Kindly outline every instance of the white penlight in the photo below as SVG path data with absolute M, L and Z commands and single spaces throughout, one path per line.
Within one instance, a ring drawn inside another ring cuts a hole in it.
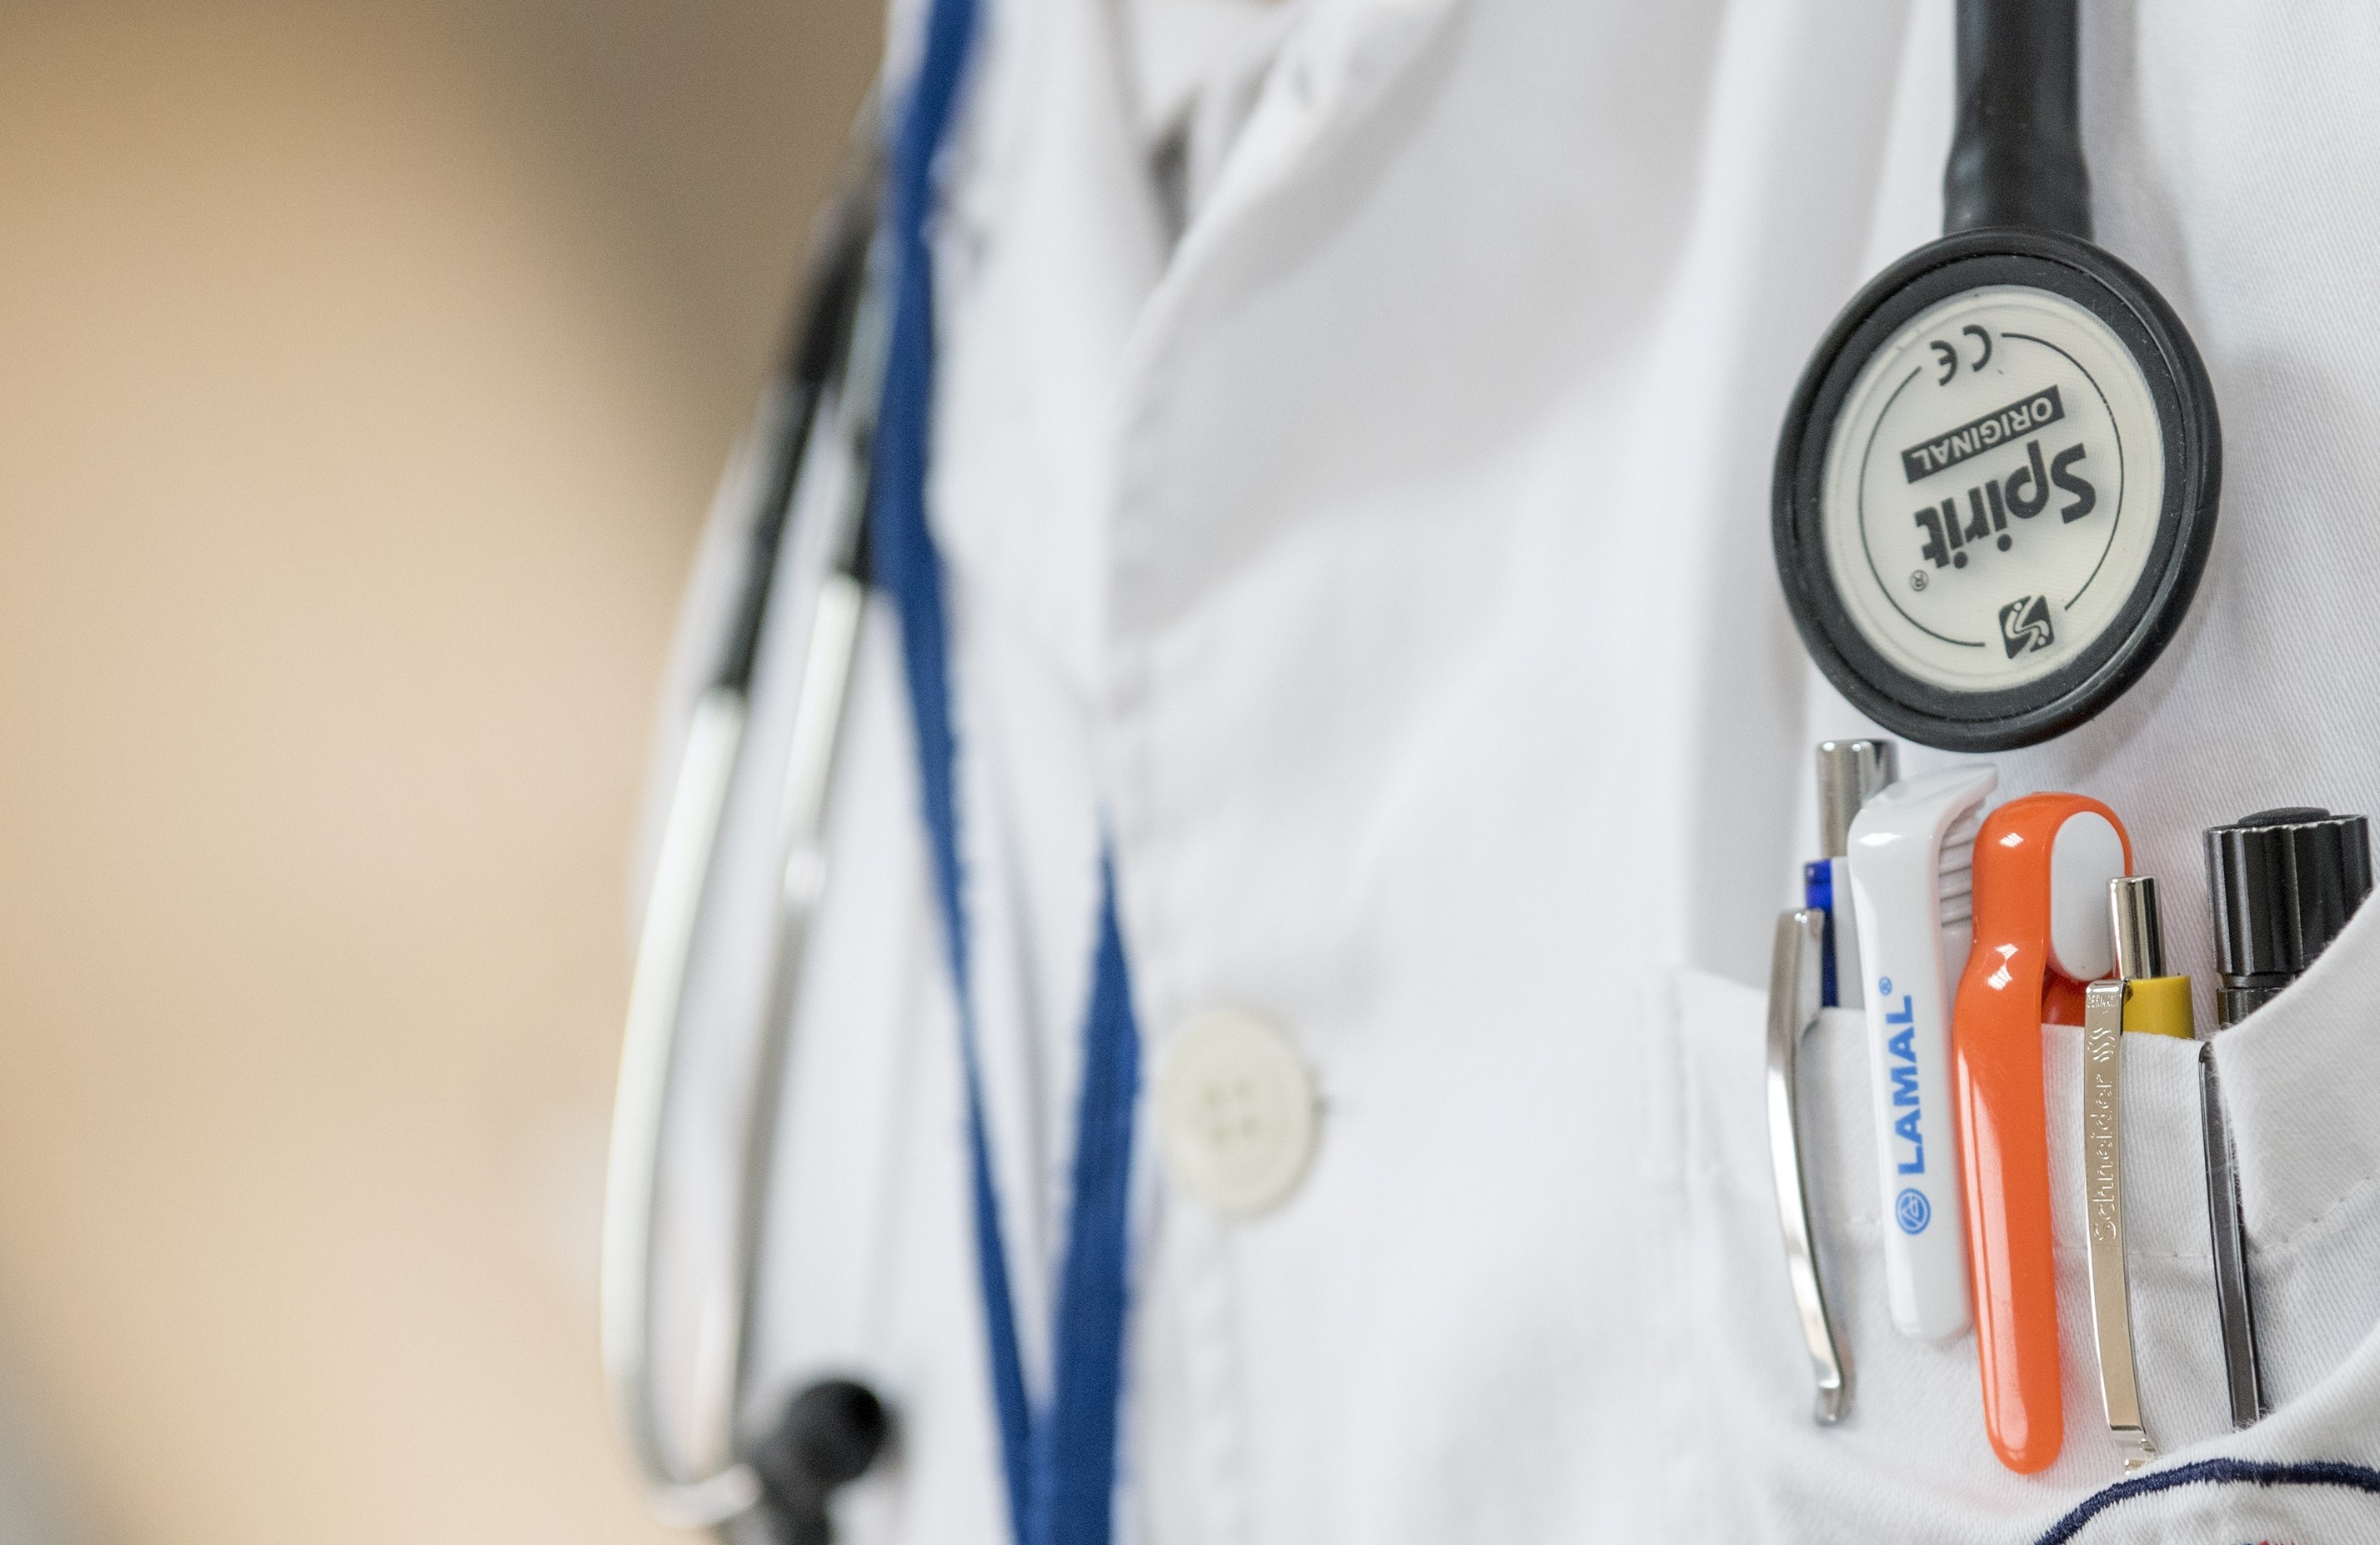
M 1949 1028 L 1955 986 L 1972 944 L 1972 848 L 1983 804 L 1998 784 L 1994 769 L 1985 766 L 1956 769 L 1897 782 L 1870 800 L 1852 824 L 1849 842 L 1852 903 L 1864 979 L 1889 1304 L 1895 1325 L 1906 1335 L 1927 1341 L 1947 1341 L 1970 1328 L 1969 1286 L 1952 1101 Z

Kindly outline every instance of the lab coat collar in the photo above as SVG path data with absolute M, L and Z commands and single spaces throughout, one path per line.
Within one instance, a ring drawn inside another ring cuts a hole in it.
M 1420 55 L 1441 23 L 1466 0 L 1303 0 L 1310 7 L 1286 38 L 1260 106 L 1225 167 L 1209 207 L 1185 235 L 1181 270 L 1194 267 L 1202 250 L 1226 243 L 1239 224 L 1298 177 L 1328 167 L 1333 147 L 1371 115 Z
M 1468 0 L 1305 0 L 1251 120 L 1224 164 L 1209 198 L 1169 256 L 1164 218 L 1131 108 L 1117 10 L 1108 0 L 1001 0 L 989 6 L 966 116 L 944 177 L 942 217 L 935 236 L 939 343 L 945 383 L 974 372 L 1002 379 L 1001 391 L 947 393 L 988 411 L 984 417 L 938 421 L 931 509 L 936 533 L 965 605 L 998 606 L 1023 623 L 1088 709 L 1103 679 L 1108 535 L 1122 505 L 1115 458 L 1119 437 L 1174 348 L 1195 346 L 1192 301 L 1272 207 L 1330 166 L 1354 129 L 1372 117 L 1445 19 Z M 1024 503 L 1003 504 L 1018 489 L 1035 490 Z

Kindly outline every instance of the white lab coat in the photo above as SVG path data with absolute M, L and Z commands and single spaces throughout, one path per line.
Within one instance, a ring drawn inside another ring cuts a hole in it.
M 1920 1345 L 1888 1322 L 1859 1022 L 1829 1014 L 1806 1072 L 1820 1246 L 1854 1371 L 1851 1419 L 1818 1429 L 1779 1243 L 1760 1084 L 1767 940 L 1812 849 L 1811 742 L 1869 729 L 1810 668 L 1782 610 L 1768 543 L 1768 471 L 1786 398 L 1813 343 L 1865 275 L 1938 231 L 1952 66 L 1947 0 L 1547 5 L 1521 0 L 1307 0 L 1212 191 L 1170 251 L 1102 0 L 990 0 L 936 234 L 939 357 L 930 513 L 951 575 L 967 872 L 993 1147 L 1029 1378 L 1042 1381 L 1102 832 L 1110 836 L 1148 1061 L 1200 1010 L 1236 1005 L 1277 1024 L 1315 1075 L 1323 1113 L 1312 1168 L 1284 1205 L 1254 1222 L 1221 1219 L 1170 1184 L 1143 1106 L 1118 1523 L 1132 1545 L 1384 1545 L 1629 1539 L 2029 1541 L 2121 1473 L 2096 1411 L 2073 1161 L 2079 1032 L 2047 1029 L 2067 1378 L 2065 1454 L 2039 1478 L 2003 1471 L 1985 1443 L 1972 1339 Z M 2085 6 L 2083 116 L 2101 242 L 2152 278 L 2194 332 L 2222 405 L 2222 525 L 2190 621 L 2149 676 L 2092 725 L 1998 762 L 2001 796 L 2065 787 L 2113 804 L 2165 893 L 2172 958 L 2208 978 L 2200 829 L 2268 805 L 2380 808 L 2378 225 L 2380 24 L 2367 6 Z M 890 608 L 871 624 L 834 816 L 834 886 L 802 988 L 765 1260 L 755 1422 L 801 1378 L 856 1369 L 898 1405 L 899 1452 L 845 1507 L 846 1539 L 994 1543 L 1005 1535 L 967 1212 L 953 1016 L 928 884 Z M 2239 1140 L 2274 1416 L 2236 1437 L 2224 1420 L 2189 1045 L 2130 1052 L 2134 1305 L 2149 1429 L 2168 1456 L 2380 1462 L 2380 911 L 2368 907 L 2306 980 L 2220 1047 Z M 2095 1514 L 2077 1539 L 2380 1539 L 2380 1499 L 2346 1483 L 2248 1485 L 2217 1475 Z M 669 1188 L 682 1255 L 716 1186 L 735 1038 L 698 1042 Z M 773 628 L 763 708 L 795 673 L 800 617 Z M 689 609 L 687 660 L 715 628 L 716 560 Z M 739 945 L 713 943 L 706 972 L 734 979 Z M 757 846 L 763 790 L 729 839 Z

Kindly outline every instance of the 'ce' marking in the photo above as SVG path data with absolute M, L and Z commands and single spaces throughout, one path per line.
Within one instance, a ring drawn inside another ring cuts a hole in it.
M 1937 384 L 1948 384 L 1954 377 L 1960 362 L 1957 351 L 1950 343 L 1937 340 L 1930 345 L 1941 360 L 1942 373 L 1937 379 Z M 1988 363 L 1992 353 L 1992 340 L 1987 331 L 1980 325 L 1971 324 L 1961 328 L 1961 335 L 1972 335 L 1980 342 L 1980 352 L 1970 367 L 1971 371 L 1979 371 Z

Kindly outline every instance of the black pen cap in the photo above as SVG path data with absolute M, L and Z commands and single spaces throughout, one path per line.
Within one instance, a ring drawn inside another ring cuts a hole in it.
M 2373 886 L 2368 819 L 2360 815 L 2334 817 L 2322 809 L 2289 808 L 2265 811 L 2206 832 L 2205 842 L 2218 970 L 2226 988 L 2277 990 L 2308 967 L 2342 929 Z

